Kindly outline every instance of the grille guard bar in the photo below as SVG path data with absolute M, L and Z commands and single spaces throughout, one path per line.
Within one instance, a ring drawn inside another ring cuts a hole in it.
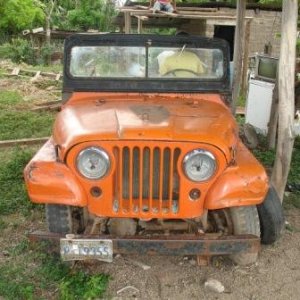
M 257 253 L 260 249 L 260 240 L 257 236 L 251 235 L 219 236 L 215 234 L 207 234 L 203 236 L 188 235 L 178 234 L 178 235 L 146 237 L 140 236 L 128 236 L 119 238 L 108 235 L 74 235 L 74 238 L 79 239 L 108 239 L 113 241 L 113 250 L 114 254 L 125 254 L 148 255 L 172 255 L 176 256 L 197 255 L 209 256 L 218 255 L 223 255 L 243 253 Z M 40 241 L 44 241 L 59 242 L 60 238 L 65 238 L 65 235 L 40 231 L 36 231 L 28 234 L 29 240 L 33 242 Z

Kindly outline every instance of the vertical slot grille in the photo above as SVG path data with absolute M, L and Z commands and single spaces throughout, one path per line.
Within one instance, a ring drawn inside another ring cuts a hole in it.
M 126 213 L 130 211 L 147 213 L 148 212 L 160 212 L 173 213 L 177 212 L 178 207 L 179 183 L 179 178 L 177 168 L 178 159 L 180 154 L 180 149 L 167 147 L 162 148 L 156 147 L 150 147 L 126 146 L 122 148 L 116 147 L 114 149 L 116 164 L 115 184 L 117 188 L 115 190 L 115 198 L 119 203 L 119 208 L 125 208 Z

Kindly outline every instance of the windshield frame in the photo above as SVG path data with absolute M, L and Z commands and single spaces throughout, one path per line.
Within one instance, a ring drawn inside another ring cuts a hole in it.
M 84 91 L 88 91 L 95 92 L 99 91 L 114 92 L 152 92 L 167 93 L 174 92 L 178 93 L 211 92 L 229 92 L 230 87 L 229 72 L 229 47 L 226 41 L 219 39 L 214 39 L 191 35 L 185 36 L 152 35 L 130 34 L 76 34 L 69 37 L 65 40 L 64 65 L 64 69 L 63 92 Z M 223 53 L 224 73 L 222 77 L 213 79 L 183 78 L 181 77 L 177 80 L 173 78 L 163 78 L 131 77 L 127 78 L 121 77 L 108 78 L 100 77 L 73 77 L 70 71 L 71 52 L 73 47 L 80 46 L 92 47 L 99 46 L 119 46 L 130 47 L 135 46 L 146 47 L 146 55 L 148 55 L 148 46 L 155 47 L 179 47 L 214 49 L 219 49 Z

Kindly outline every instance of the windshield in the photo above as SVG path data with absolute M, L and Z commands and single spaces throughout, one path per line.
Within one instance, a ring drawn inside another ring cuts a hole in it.
M 176 79 L 180 78 L 197 79 L 219 79 L 223 77 L 224 73 L 224 60 L 222 51 L 220 49 L 194 48 L 189 48 L 184 45 L 181 47 L 164 47 L 120 46 L 76 46 L 71 49 L 70 69 L 70 73 L 73 77 L 94 78 L 147 78 L 152 79 L 159 78 Z

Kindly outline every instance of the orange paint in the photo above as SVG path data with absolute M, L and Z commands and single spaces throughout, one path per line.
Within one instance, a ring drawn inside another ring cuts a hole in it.
M 31 201 L 39 203 L 58 203 L 79 206 L 87 206 L 90 212 L 99 216 L 141 218 L 145 219 L 158 218 L 167 218 L 178 219 L 200 217 L 204 209 L 216 209 L 233 206 L 254 205 L 262 202 L 268 189 L 267 177 L 263 168 L 253 156 L 238 139 L 238 129 L 229 110 L 218 94 L 150 94 L 128 93 L 74 93 L 58 115 L 54 127 L 53 138 L 42 148 L 25 169 L 25 179 Z M 76 159 L 79 152 L 90 146 L 102 147 L 110 157 L 111 164 L 109 172 L 106 176 L 98 180 L 90 180 L 80 175 L 76 167 Z M 209 151 L 216 157 L 217 167 L 214 175 L 207 181 L 198 183 L 190 181 L 183 172 L 182 163 L 184 156 L 191 151 L 199 148 Z M 194 189 L 198 189 L 201 193 L 198 199 L 192 200 L 188 194 Z M 90 190 L 95 187 L 101 188 L 101 196 L 95 196 Z M 57 157 L 54 145 L 58 146 Z M 146 169 L 143 164 L 149 164 Z

